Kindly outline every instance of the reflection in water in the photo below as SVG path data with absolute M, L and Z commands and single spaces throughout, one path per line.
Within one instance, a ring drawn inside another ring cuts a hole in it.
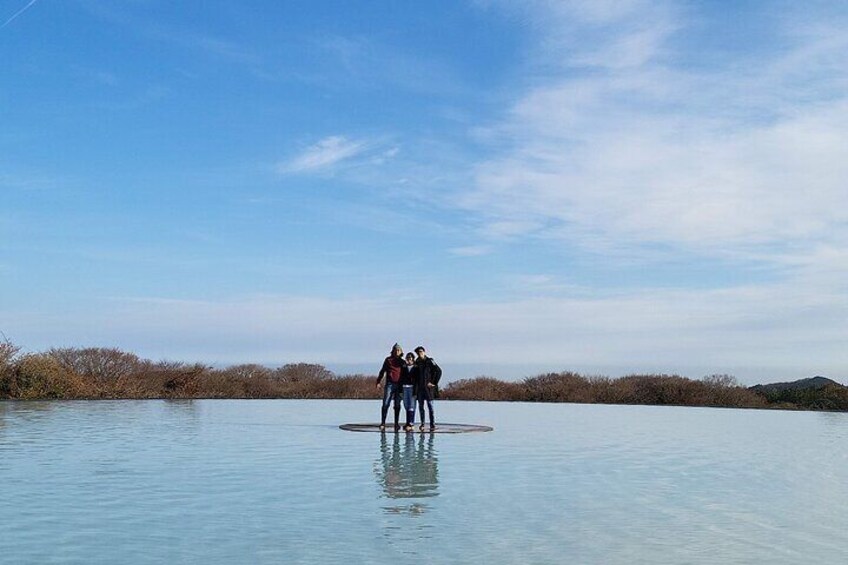
M 389 513 L 416 516 L 426 511 L 427 505 L 418 500 L 438 496 L 438 461 L 434 445 L 434 434 L 392 434 L 391 444 L 385 432 L 380 439 L 380 458 L 375 465 L 375 472 L 385 495 L 394 502 L 383 508 Z

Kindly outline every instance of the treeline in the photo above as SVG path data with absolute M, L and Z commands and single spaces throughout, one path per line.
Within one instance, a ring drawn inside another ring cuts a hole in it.
M 632 375 L 616 378 L 601 376 L 584 376 L 571 372 L 547 374 L 528 378 L 517 382 L 507 382 L 488 377 L 480 377 L 452 382 L 446 389 L 444 396 L 451 399 L 464 400 L 591 403 L 688 406 L 848 411 L 848 388 L 828 379 L 825 385 L 790 389 L 775 389 L 765 386 L 746 387 L 739 385 L 734 377 L 727 375 L 713 375 L 696 380 L 676 375 Z
M 762 408 L 768 405 L 765 397 L 737 384 L 733 377 L 726 375 L 716 375 L 695 380 L 675 375 L 634 375 L 617 378 L 599 376 L 589 377 L 570 372 L 548 374 L 527 378 L 518 382 L 507 382 L 487 377 L 460 380 L 452 383 L 446 392 L 452 399 L 485 400 L 501 400 L 535 402 L 556 402 L 694 406 L 750 408 Z
M 19 348 L 7 341 L 0 343 L 0 399 L 128 399 L 249 398 L 327 399 L 332 398 L 377 398 L 378 394 L 374 386 L 374 377 L 359 375 L 336 376 L 321 365 L 300 363 L 271 368 L 255 364 L 244 364 L 223 368 L 169 361 L 154 362 L 114 348 L 58 348 L 39 353 L 19 354 Z
M 379 398 L 380 394 L 374 385 L 374 375 L 336 375 L 321 365 L 300 363 L 271 368 L 255 364 L 244 364 L 221 368 L 175 362 L 154 362 L 114 348 L 55 348 L 44 352 L 21 354 L 19 348 L 7 341 L 0 343 L 0 399 L 96 399 L 219 398 L 364 399 Z M 831 410 L 848 411 L 848 388 L 835 383 L 820 388 L 778 392 L 745 388 L 729 375 L 714 375 L 697 380 L 675 375 L 635 375 L 613 378 L 564 372 L 541 375 L 517 381 L 504 381 L 489 377 L 479 377 L 451 382 L 440 391 L 440 399 L 461 400 L 590 403 Z

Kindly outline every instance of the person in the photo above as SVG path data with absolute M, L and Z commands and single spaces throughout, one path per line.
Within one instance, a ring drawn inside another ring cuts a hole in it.
M 408 378 L 408 369 L 405 361 L 403 357 L 403 352 L 402 348 L 399 344 L 395 343 L 392 348 L 390 355 L 386 357 L 381 368 L 377 378 L 376 384 L 378 391 L 385 376 L 385 382 L 383 393 L 380 430 L 384 432 L 389 405 L 393 403 L 394 413 L 394 428 L 396 432 L 400 430 L 399 421 L 399 414 L 400 408 L 399 404 L 402 382 L 406 378 Z
M 406 413 L 406 420 L 405 431 L 410 432 L 414 430 L 415 410 L 414 385 L 413 376 L 415 356 L 411 351 L 406 356 L 406 360 L 407 370 L 405 376 L 402 381 L 402 388 L 403 402 Z
M 426 402 L 429 411 L 430 429 L 432 431 L 436 429 L 434 416 L 433 401 L 442 372 L 441 368 L 437 365 L 433 359 L 427 356 L 424 346 L 418 346 L 415 350 L 417 357 L 415 363 L 412 377 L 414 382 L 413 392 L 417 400 L 420 414 L 420 420 L 421 424 L 419 428 L 423 433 L 425 426 L 425 417 L 424 406 Z

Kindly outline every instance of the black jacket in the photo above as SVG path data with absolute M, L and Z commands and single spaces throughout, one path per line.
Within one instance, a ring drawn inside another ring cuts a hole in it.
M 413 391 L 417 397 L 421 391 L 426 388 L 428 383 L 435 385 L 433 388 L 433 397 L 437 396 L 438 388 L 438 384 L 442 375 L 442 371 L 432 358 L 427 357 L 425 360 L 417 360 L 413 366 L 411 372 L 411 377 L 414 388 Z

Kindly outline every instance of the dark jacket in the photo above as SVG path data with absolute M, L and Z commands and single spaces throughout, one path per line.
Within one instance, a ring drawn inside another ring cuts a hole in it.
M 427 357 L 425 360 L 416 360 L 411 372 L 411 379 L 414 387 L 413 392 L 417 397 L 422 391 L 427 389 L 428 383 L 435 385 L 431 390 L 434 398 L 438 396 L 438 384 L 442 375 L 442 371 L 432 358 Z
M 387 383 L 391 378 L 392 369 L 397 370 L 399 365 L 400 372 L 398 381 L 391 381 L 400 384 L 411 384 L 409 380 L 409 370 L 404 359 L 396 357 L 389 355 L 391 356 L 386 357 L 377 378 L 377 385 L 385 378 Z

